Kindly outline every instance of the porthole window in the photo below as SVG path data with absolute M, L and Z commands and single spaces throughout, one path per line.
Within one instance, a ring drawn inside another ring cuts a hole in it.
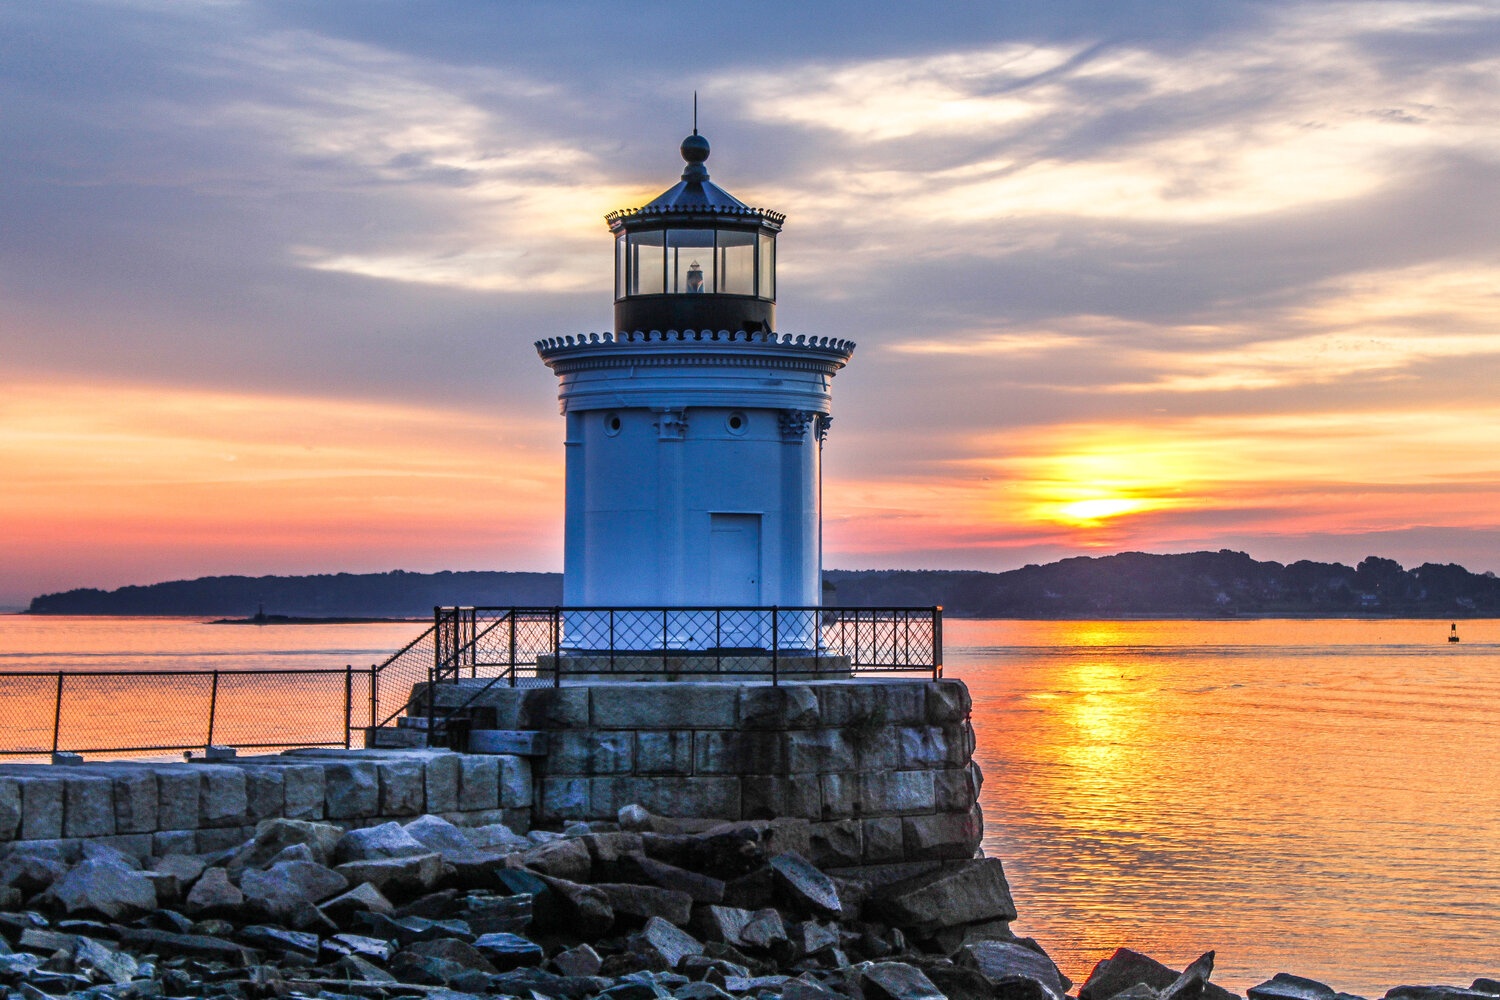
M 742 435 L 746 433 L 749 422 L 747 416 L 741 412 L 734 412 L 729 415 L 726 421 L 727 428 L 731 434 Z
M 619 434 L 623 425 L 621 417 L 616 413 L 608 413 L 605 417 L 605 433 L 610 436 L 615 436 Z

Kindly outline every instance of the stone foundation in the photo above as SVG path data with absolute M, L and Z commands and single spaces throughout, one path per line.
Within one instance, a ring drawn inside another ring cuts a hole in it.
M 962 681 L 858 680 L 779 684 L 609 683 L 536 689 L 490 688 L 468 707 L 496 729 L 543 733 L 548 751 L 543 756 L 460 754 L 445 750 L 295 750 L 284 754 L 192 763 L 101 762 L 78 765 L 0 765 L 0 841 L 53 841 L 75 854 L 82 839 L 99 839 L 135 856 L 210 852 L 244 842 L 261 820 L 273 817 L 325 820 L 351 829 L 433 813 L 464 827 L 502 822 L 518 832 L 583 820 L 615 820 L 621 807 L 636 803 L 660 817 L 734 820 L 805 819 L 811 824 L 811 861 L 825 867 L 887 866 L 973 857 L 983 834 L 969 695 Z M 435 698 L 440 709 L 464 706 L 484 680 L 440 685 Z
M 624 683 L 530 689 L 493 687 L 473 699 L 483 680 L 440 685 L 435 700 L 440 708 L 468 707 L 492 713 L 495 729 L 546 732 L 549 753 L 533 760 L 536 794 L 533 819 L 540 826 L 554 826 L 576 820 L 613 820 L 621 807 L 634 802 L 661 816 L 738 819 L 803 818 L 813 822 L 815 862 L 834 867 L 973 857 L 983 832 L 978 800 L 981 775 L 974 762 L 969 692 L 961 681 L 860 680 L 780 684 Z
M 238 844 L 252 836 L 257 822 L 274 817 L 329 821 L 350 829 L 432 813 L 464 827 L 502 822 L 521 833 L 530 828 L 534 785 L 529 762 L 521 757 L 462 755 L 440 750 L 365 751 L 299 750 L 280 755 L 242 758 L 219 762 L 163 763 L 121 761 L 69 766 L 0 764 L 0 841 L 53 841 L 70 855 L 83 839 L 99 840 L 137 857 L 209 852 Z

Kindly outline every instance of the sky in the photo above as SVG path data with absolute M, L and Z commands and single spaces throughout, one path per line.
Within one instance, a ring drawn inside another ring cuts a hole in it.
M 602 215 L 646 202 L 677 181 L 696 89 L 713 179 L 745 202 L 787 213 L 778 261 L 780 329 L 856 340 L 855 358 L 834 382 L 835 423 L 824 453 L 826 566 L 1009 569 L 1072 555 L 1231 548 L 1274 560 L 1388 558 L 1500 570 L 1500 12 L 1496 3 L 1140 2 L 893 3 L 241 2 L 234 0 L 0 1 L 0 605 L 21 605 L 38 593 L 228 573 L 561 568 L 563 423 L 535 339 L 611 328 L 612 246 Z

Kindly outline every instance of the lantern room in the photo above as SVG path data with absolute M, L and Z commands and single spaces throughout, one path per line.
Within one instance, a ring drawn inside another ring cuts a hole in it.
M 710 181 L 705 164 L 710 152 L 708 140 L 695 131 L 680 146 L 686 165 L 679 183 L 643 207 L 609 214 L 606 219 L 615 237 L 615 328 L 622 330 L 712 329 L 766 331 L 775 329 L 775 273 L 776 239 L 785 218 L 781 214 L 749 207 Z

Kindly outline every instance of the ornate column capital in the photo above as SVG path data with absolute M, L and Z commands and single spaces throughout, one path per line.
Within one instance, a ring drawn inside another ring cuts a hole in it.
M 808 429 L 817 415 L 814 411 L 790 409 L 783 409 L 778 411 L 778 422 L 784 441 L 800 441 L 806 437 Z

